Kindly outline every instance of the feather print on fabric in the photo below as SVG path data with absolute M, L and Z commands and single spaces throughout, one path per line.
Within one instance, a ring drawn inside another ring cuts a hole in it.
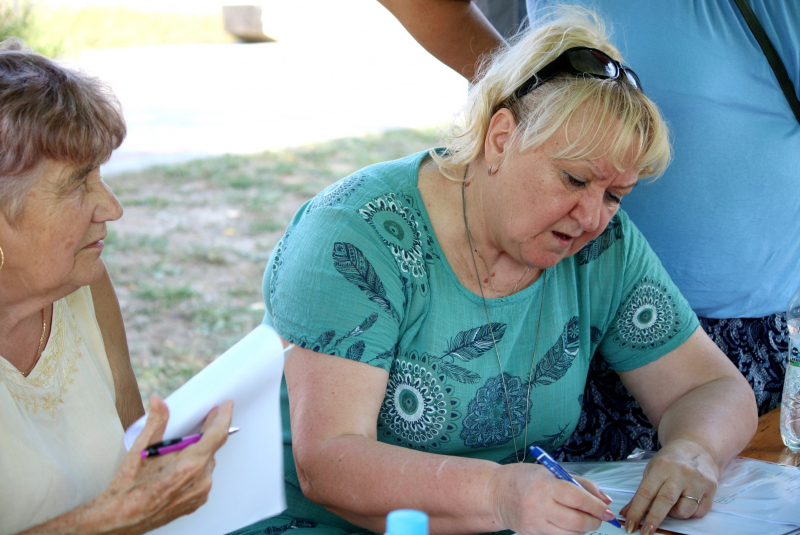
M 560 379 L 567 373 L 579 351 L 580 343 L 580 335 L 579 322 L 577 317 L 573 317 L 567 324 L 556 342 L 540 362 L 536 364 L 535 372 L 531 382 L 535 386 L 540 386 L 552 384 Z
M 590 335 L 592 344 L 599 344 L 602 339 L 604 335 L 603 331 L 596 327 L 592 326 L 590 328 Z
M 369 329 L 376 321 L 378 317 L 378 313 L 373 313 L 364 320 L 364 321 L 355 328 L 337 340 L 333 347 L 337 347 L 341 342 L 350 337 L 355 337 L 359 336 Z
M 351 346 L 348 349 L 345 356 L 348 359 L 356 361 L 360 361 L 365 349 L 365 344 L 363 340 L 359 340 Z
M 321 334 L 315 341 L 311 348 L 318 352 L 327 347 L 330 343 L 335 335 L 335 330 L 328 330 Z
M 575 255 L 578 265 L 585 265 L 597 259 L 617 241 L 622 238 L 622 224 L 619 215 L 615 215 L 609 222 L 606 228 L 601 235 L 588 243 Z
M 477 384 L 481 378 L 479 374 L 455 364 L 455 359 L 466 362 L 480 356 L 493 347 L 495 342 L 499 343 L 505 334 L 506 324 L 500 323 L 491 323 L 491 330 L 489 324 L 459 332 L 455 337 L 449 340 L 447 352 L 440 357 L 431 356 L 431 358 L 441 361 L 440 368 L 450 379 L 466 384 Z M 494 342 L 491 336 L 494 332 Z
M 368 296 L 369 300 L 375 303 L 390 314 L 394 319 L 399 321 L 398 315 L 386 296 L 386 291 L 383 284 L 371 264 L 361 250 L 349 243 L 335 242 L 332 255 L 335 269 L 350 282 L 355 285 Z
M 488 350 L 492 348 L 495 342 L 499 343 L 505 332 L 506 324 L 498 323 L 491 323 L 486 325 L 460 332 L 449 342 L 447 351 L 442 357 L 452 356 L 466 362 L 480 356 Z M 493 340 L 492 332 L 495 335 Z
M 444 362 L 440 363 L 440 369 L 451 379 L 464 384 L 477 384 L 480 380 L 480 375 L 472 371 L 457 365 Z

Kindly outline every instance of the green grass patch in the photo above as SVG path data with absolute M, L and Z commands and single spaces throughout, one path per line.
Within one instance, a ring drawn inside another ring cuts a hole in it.
M 136 297 L 149 301 L 154 301 L 165 307 L 173 307 L 178 304 L 188 301 L 195 297 L 201 295 L 189 285 L 184 285 L 174 286 L 169 284 L 157 285 L 152 285 L 148 283 L 143 283 L 137 287 L 135 293 Z
M 260 323 L 264 314 L 261 289 L 263 273 L 272 250 L 299 206 L 330 184 L 370 164 L 398 158 L 437 145 L 436 129 L 397 131 L 245 156 L 228 155 L 109 176 L 106 181 L 125 205 L 135 208 L 119 221 L 110 223 L 105 258 L 121 299 L 132 359 L 143 397 L 153 393 L 167 395 Z
M 169 200 L 163 197 L 157 196 L 146 196 L 148 197 L 134 198 L 124 198 L 124 206 L 145 206 L 157 209 L 163 209 L 169 206 Z
M 116 251 L 123 250 L 145 252 L 160 254 L 165 253 L 169 247 L 169 240 L 164 236 L 153 236 L 149 234 L 142 234 L 138 233 L 134 234 L 124 234 L 114 231 L 110 231 L 104 241 L 112 250 Z
M 46 9 L 41 5 L 37 10 L 37 26 L 42 33 L 60 41 L 65 51 L 72 52 L 88 49 L 163 45 L 189 43 L 218 43 L 233 42 L 235 39 L 224 31 L 222 13 L 210 14 L 194 14 L 163 12 L 144 12 L 121 6 L 92 6 L 78 9 L 70 8 Z

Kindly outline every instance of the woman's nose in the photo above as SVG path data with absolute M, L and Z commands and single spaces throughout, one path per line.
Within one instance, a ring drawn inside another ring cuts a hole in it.
M 122 206 L 114 194 L 104 181 L 99 182 L 97 193 L 100 197 L 94 213 L 94 218 L 95 222 L 104 222 L 117 220 L 122 216 L 123 212 Z
M 604 208 L 603 199 L 593 192 L 586 192 L 580 200 L 573 210 L 572 215 L 579 223 L 585 232 L 592 232 L 596 231 L 600 223 L 601 217 L 601 213 Z

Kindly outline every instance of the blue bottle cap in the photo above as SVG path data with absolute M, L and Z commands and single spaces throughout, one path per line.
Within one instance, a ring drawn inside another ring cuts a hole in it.
M 428 515 L 420 511 L 408 509 L 391 511 L 387 517 L 386 528 L 386 535 L 428 535 Z

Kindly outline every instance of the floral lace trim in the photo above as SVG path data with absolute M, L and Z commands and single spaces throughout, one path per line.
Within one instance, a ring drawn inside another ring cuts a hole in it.
M 75 303 L 75 295 L 73 294 L 54 304 L 52 334 L 39 363 L 35 367 L 31 374 L 26 378 L 14 367 L 5 361 L 0 361 L 0 380 L 4 381 L 12 398 L 34 414 L 40 411 L 49 412 L 54 419 L 56 410 L 63 403 L 63 396 L 69 391 L 69 387 L 74 381 L 74 375 L 78 370 L 77 361 L 82 355 L 80 348 L 82 339 L 76 325 L 76 320 L 72 309 Z

